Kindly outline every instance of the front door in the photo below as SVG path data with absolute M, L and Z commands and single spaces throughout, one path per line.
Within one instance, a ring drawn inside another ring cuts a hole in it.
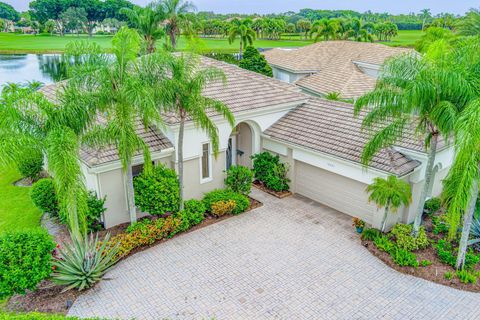
M 228 141 L 228 146 L 226 152 L 226 170 L 229 170 L 233 163 L 234 152 L 233 151 L 233 137 L 230 137 Z

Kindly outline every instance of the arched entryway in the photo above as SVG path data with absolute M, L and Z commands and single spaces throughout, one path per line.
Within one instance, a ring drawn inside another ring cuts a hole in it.
M 226 156 L 226 164 L 227 170 L 232 165 L 240 165 L 245 166 L 251 168 L 252 164 L 251 156 L 256 152 L 258 147 L 257 144 L 259 144 L 256 139 L 258 134 L 255 129 L 255 124 L 251 124 L 246 122 L 240 122 L 234 129 L 231 134 L 229 138 Z

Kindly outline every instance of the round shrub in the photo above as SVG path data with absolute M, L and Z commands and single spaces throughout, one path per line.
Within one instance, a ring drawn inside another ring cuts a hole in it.
M 227 176 L 225 180 L 225 183 L 228 189 L 232 190 L 234 192 L 240 193 L 244 195 L 248 195 L 251 190 L 253 179 L 253 172 L 249 168 L 242 166 L 231 166 L 227 172 Z
M 227 201 L 231 200 L 235 201 L 236 206 L 232 213 L 236 215 L 241 213 L 248 209 L 250 202 L 248 198 L 242 194 L 236 193 L 230 190 L 216 189 L 206 194 L 203 200 L 205 207 L 208 212 L 212 213 L 212 204 L 221 201 Z
M 401 224 L 399 223 L 392 228 L 391 232 L 395 237 L 397 246 L 402 249 L 409 251 L 419 250 L 420 249 L 424 249 L 428 247 L 430 243 L 427 236 L 424 228 L 420 226 L 419 232 L 417 237 L 412 236 L 412 225 Z
M 21 175 L 25 178 L 29 178 L 34 181 L 38 179 L 42 170 L 43 166 L 43 154 L 39 151 L 35 150 L 35 151 L 28 150 L 30 151 L 24 153 L 21 158 L 17 164 L 17 168 Z
M 102 215 L 106 210 L 105 205 L 106 198 L 99 199 L 97 195 L 93 190 L 88 193 L 87 202 L 88 210 L 85 217 L 88 230 L 91 231 L 98 231 L 104 228 L 103 227 L 100 220 Z
M 196 225 L 200 223 L 204 220 L 206 208 L 203 202 L 195 199 L 192 199 L 184 202 L 184 211 L 188 214 L 188 218 L 191 225 Z
M 287 177 L 288 170 L 288 166 L 285 164 L 280 162 L 280 159 L 278 155 L 273 155 L 268 152 L 263 152 L 252 156 L 253 162 L 253 170 L 255 178 L 263 183 L 268 188 L 274 191 L 280 192 L 289 190 L 289 185 L 287 184 L 291 181 Z
M 435 213 L 440 210 L 441 206 L 441 200 L 438 198 L 434 197 L 426 201 L 424 207 L 424 212 L 429 215 L 431 215 Z
M 211 214 L 215 216 L 215 217 L 219 217 L 223 216 L 227 214 L 232 214 L 236 207 L 236 203 L 234 200 L 230 200 L 226 201 L 221 200 L 211 204 Z
M 45 213 L 49 213 L 53 217 L 58 217 L 59 213 L 59 206 L 58 201 L 55 190 L 54 184 L 52 179 L 41 179 L 33 184 L 31 191 L 31 198 L 35 206 Z
M 143 211 L 153 215 L 162 215 L 168 212 L 177 212 L 179 207 L 179 185 L 177 176 L 174 170 L 169 169 L 162 165 L 157 165 L 149 172 L 144 172 L 140 175 L 134 178 L 135 202 L 138 207 Z
M 35 290 L 39 282 L 48 277 L 52 271 L 52 252 L 55 248 L 55 244 L 50 235 L 43 231 L 26 231 L 22 232 L 11 232 L 0 235 L 0 300 L 15 294 L 24 294 L 26 290 Z

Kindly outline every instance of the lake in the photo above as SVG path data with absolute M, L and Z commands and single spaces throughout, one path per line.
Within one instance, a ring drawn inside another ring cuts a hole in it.
M 7 83 L 12 82 L 21 83 L 25 83 L 29 81 L 38 81 L 47 84 L 64 79 L 66 70 L 64 62 L 62 62 L 62 55 L 56 54 L 0 54 L 0 88 Z

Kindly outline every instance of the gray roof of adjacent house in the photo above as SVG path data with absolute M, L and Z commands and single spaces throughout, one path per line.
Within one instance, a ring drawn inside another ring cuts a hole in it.
M 105 164 L 119 160 L 119 156 L 116 147 L 112 145 L 101 148 L 91 148 L 84 146 L 81 147 L 80 153 L 80 157 L 89 167 Z M 172 144 L 160 131 L 153 127 L 145 128 L 141 120 L 137 118 L 136 125 L 136 132 L 148 146 L 151 152 L 157 152 L 174 147 Z M 54 83 L 42 87 L 39 91 L 43 93 L 49 100 L 55 103 L 58 102 L 57 97 L 57 90 L 61 88 L 61 83 Z M 99 115 L 97 118 L 97 123 L 104 124 L 106 120 L 103 116 Z
M 263 52 L 270 65 L 295 73 L 310 74 L 295 82 L 298 86 L 316 93 L 327 94 L 333 92 L 339 92 L 342 98 L 356 98 L 374 89 L 376 81 L 374 77 L 366 74 L 359 68 L 359 63 L 381 66 L 389 58 L 397 55 L 414 52 L 412 49 L 394 47 L 390 47 L 380 44 L 350 41 L 324 41 L 296 49 L 274 49 Z
M 271 138 L 353 162 L 359 163 L 362 151 L 369 138 L 368 133 L 362 130 L 362 120 L 366 113 L 362 112 L 358 118 L 354 117 L 352 105 L 345 103 L 316 98 L 312 98 L 305 104 L 298 107 L 287 114 L 263 133 Z M 379 170 L 400 176 L 404 175 L 414 170 L 420 163 L 393 149 L 383 150 L 373 157 L 370 166 Z M 422 142 L 412 135 L 405 138 L 404 146 L 417 150 L 418 146 L 423 146 Z

